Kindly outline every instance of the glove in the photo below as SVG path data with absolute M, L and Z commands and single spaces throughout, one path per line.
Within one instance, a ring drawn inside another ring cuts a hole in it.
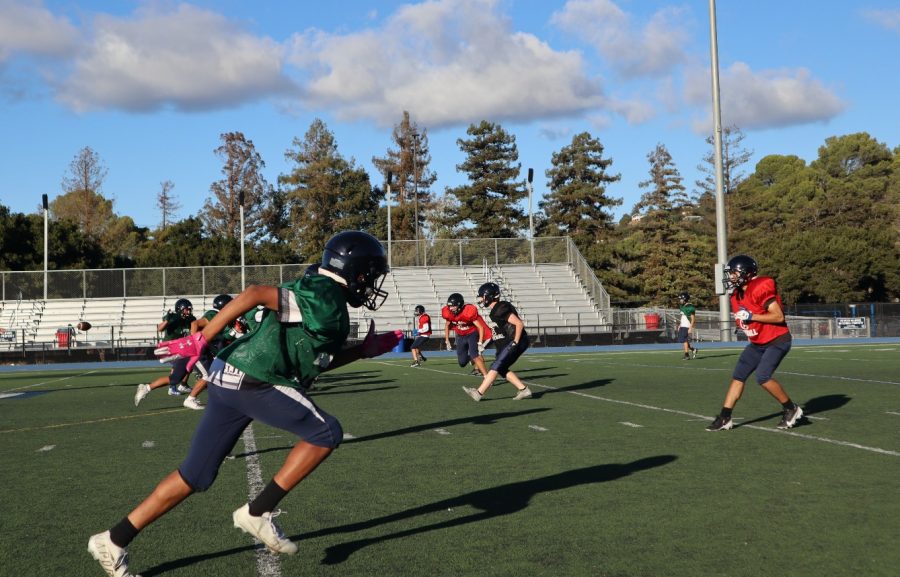
M 185 358 L 189 359 L 186 369 L 190 371 L 197 362 L 204 351 L 208 348 L 208 344 L 201 331 L 188 336 L 175 340 L 160 342 L 159 347 L 154 350 L 154 354 L 158 357 L 161 363 L 171 362 Z
M 362 345 L 362 358 L 371 358 L 379 356 L 393 349 L 399 343 L 404 339 L 403 330 L 395 330 L 391 332 L 376 334 L 374 331 L 374 321 L 371 320 L 369 329 Z
M 741 306 L 740 309 L 734 315 L 735 320 L 739 320 L 745 323 L 751 322 L 752 316 L 752 312 Z
M 452 345 L 451 345 L 450 341 L 445 341 L 446 350 L 448 351 L 452 351 L 454 350 Z
M 477 348 L 480 356 L 484 351 L 487 345 L 487 341 L 483 342 L 479 341 L 477 344 Z
M 506 350 L 510 353 L 515 352 L 518 346 L 518 345 L 517 341 L 512 341 L 507 345 Z

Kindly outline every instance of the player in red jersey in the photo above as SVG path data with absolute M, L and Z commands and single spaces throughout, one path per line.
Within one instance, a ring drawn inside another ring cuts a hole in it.
M 463 296 L 459 293 L 452 293 L 448 298 L 447 303 L 442 309 L 442 317 L 445 321 L 445 345 L 448 350 L 454 350 L 450 343 L 450 331 L 453 330 L 456 336 L 455 341 L 458 362 L 460 367 L 464 367 L 471 361 L 481 375 L 487 374 L 487 370 L 482 353 L 492 338 L 492 334 L 486 323 L 480 316 L 476 307 L 472 304 L 465 304 Z
M 430 316 L 425 312 L 425 308 L 421 305 L 417 305 L 414 310 L 417 328 L 416 331 L 416 337 L 413 341 L 410 348 L 413 358 L 413 362 L 410 367 L 418 367 L 428 359 L 421 353 L 421 348 L 429 339 L 432 333 L 432 329 Z
M 801 407 L 793 402 L 773 375 L 779 364 L 791 349 L 792 338 L 786 322 L 781 297 L 777 292 L 775 280 L 770 277 L 758 276 L 758 266 L 755 260 L 745 255 L 738 255 L 731 259 L 725 267 L 725 279 L 726 289 L 730 294 L 732 314 L 739 329 L 744 331 L 750 342 L 739 357 L 721 412 L 706 429 L 710 431 L 727 430 L 733 428 L 732 411 L 742 394 L 745 382 L 755 370 L 758 384 L 783 405 L 783 416 L 777 428 L 789 429 L 804 415 Z

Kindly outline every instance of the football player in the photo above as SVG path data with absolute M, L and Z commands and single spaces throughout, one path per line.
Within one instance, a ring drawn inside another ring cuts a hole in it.
M 200 369 L 201 377 L 197 379 L 189 395 L 184 401 L 183 406 L 195 410 L 201 410 L 205 407 L 200 403 L 197 397 L 207 387 L 207 377 L 212 361 L 217 353 L 238 338 L 247 332 L 247 324 L 243 315 L 226 327 L 211 341 L 205 355 L 198 361 L 197 365 Z M 191 324 L 191 335 L 204 328 L 220 310 L 233 299 L 229 294 L 220 294 L 214 298 L 211 309 L 206 311 L 202 316 Z
M 465 303 L 463 296 L 459 293 L 453 293 L 447 298 L 447 303 L 442 309 L 442 317 L 445 321 L 444 333 L 445 347 L 449 352 L 455 349 L 450 343 L 450 335 L 451 329 L 455 334 L 455 345 L 459 367 L 465 367 L 470 361 L 475 367 L 473 374 L 485 375 L 487 371 L 483 356 L 483 352 L 492 337 L 490 330 L 479 314 L 477 309 L 474 305 Z
M 162 321 L 158 325 L 157 330 L 163 333 L 163 340 L 172 340 L 187 336 L 191 333 L 191 324 L 197 320 L 193 314 L 193 307 L 191 301 L 185 298 L 180 298 L 175 302 L 174 312 L 170 310 L 163 316 Z M 134 396 L 134 404 L 136 408 L 140 403 L 151 391 L 169 385 L 168 395 L 173 396 L 179 396 L 192 390 L 185 385 L 191 372 L 187 367 L 187 360 L 181 362 L 173 363 L 172 368 L 167 376 L 162 376 L 149 384 L 139 384 Z
M 732 411 L 742 394 L 745 382 L 755 370 L 758 384 L 777 400 L 783 407 L 782 419 L 776 427 L 789 430 L 803 415 L 803 409 L 791 400 L 780 383 L 773 378 L 774 372 L 791 349 L 792 337 L 786 322 L 781 298 L 777 291 L 775 280 L 770 277 L 758 276 L 758 262 L 746 255 L 739 255 L 732 258 L 725 267 L 725 287 L 730 296 L 732 315 L 738 327 L 746 333 L 750 342 L 743 350 L 738 360 L 720 413 L 706 429 L 710 431 L 730 430 L 733 426 Z
M 500 300 L 500 287 L 495 283 L 489 282 L 481 285 L 478 290 L 478 301 L 481 306 L 490 309 L 489 317 L 497 328 L 494 334 L 494 344 L 497 354 L 495 359 L 478 388 L 463 387 L 464 391 L 475 401 L 480 401 L 490 388 L 498 376 L 503 377 L 515 386 L 518 392 L 512 399 L 519 400 L 532 397 L 532 392 L 510 368 L 527 349 L 530 343 L 524 324 L 511 302 Z
M 413 358 L 413 362 L 410 367 L 418 367 L 428 359 L 421 353 L 421 348 L 429 339 L 432 333 L 431 320 L 429 315 L 425 312 L 425 308 L 421 305 L 417 305 L 414 310 L 417 328 L 416 333 L 416 337 L 413 341 L 410 348 Z
M 697 348 L 691 345 L 690 341 L 695 323 L 696 315 L 696 307 L 690 303 L 690 296 L 687 292 L 683 292 L 678 295 L 679 302 L 680 318 L 679 328 L 676 341 L 683 344 L 683 360 L 689 360 L 697 357 Z
M 158 484 L 146 499 L 110 529 L 89 538 L 88 550 L 110 577 L 129 577 L 127 547 L 139 532 L 195 492 L 204 491 L 213 484 L 220 466 L 248 425 L 255 420 L 293 433 L 298 439 L 280 469 L 255 498 L 232 513 L 233 524 L 262 542 L 271 551 L 288 554 L 297 553 L 297 545 L 286 537 L 274 521 L 274 510 L 287 493 L 323 462 L 340 443 L 344 435 L 339 421 L 316 405 L 300 384 L 356 359 L 374 357 L 391 350 L 403 337 L 402 330 L 375 335 L 373 323 L 361 345 L 343 348 L 350 329 L 348 307 L 377 309 L 388 295 L 380 287 L 389 270 L 384 249 L 374 237 L 361 231 L 346 231 L 333 236 L 325 246 L 319 271 L 278 286 L 250 285 L 215 315 L 201 331 L 180 339 L 162 343 L 155 353 L 164 360 L 187 359 L 189 368 L 194 365 L 212 340 L 234 320 L 262 304 L 260 325 L 221 351 L 213 362 L 209 373 L 208 400 L 184 461 Z

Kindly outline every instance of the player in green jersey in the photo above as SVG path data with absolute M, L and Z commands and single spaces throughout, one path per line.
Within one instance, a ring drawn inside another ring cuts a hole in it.
M 157 354 L 164 360 L 188 359 L 188 368 L 194 365 L 210 340 L 232 321 L 251 311 L 260 316 L 259 325 L 220 352 L 210 368 L 207 404 L 191 442 L 187 457 L 176 470 L 166 476 L 143 502 L 109 530 L 89 538 L 88 550 L 111 577 L 129 577 L 127 547 L 138 533 L 196 491 L 204 491 L 212 485 L 219 467 L 253 419 L 289 431 L 299 438 L 278 472 L 256 497 L 233 512 L 233 524 L 260 540 L 272 551 L 289 554 L 297 553 L 297 545 L 285 537 L 272 518 L 281 499 L 330 455 L 344 436 L 339 421 L 316 405 L 306 393 L 303 385 L 323 372 L 360 358 L 375 357 L 394 348 L 403 336 L 402 330 L 375 335 L 373 324 L 360 346 L 344 347 L 350 329 L 348 307 L 377 309 L 388 295 L 380 287 L 389 269 L 384 249 L 374 237 L 361 231 L 344 231 L 327 241 L 319 269 L 280 286 L 250 285 L 211 319 L 204 329 L 188 337 L 160 344 Z

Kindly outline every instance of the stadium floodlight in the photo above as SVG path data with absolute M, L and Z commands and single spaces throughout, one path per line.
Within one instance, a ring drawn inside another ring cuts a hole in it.
M 241 292 L 246 288 L 245 273 L 245 258 L 244 235 L 244 192 L 240 190 L 238 194 L 240 225 L 240 250 L 241 272 Z
M 44 247 L 44 264 L 43 293 L 43 298 L 45 302 L 47 299 L 48 269 L 48 198 L 47 194 L 42 194 L 42 202 L 44 221 L 44 237 L 43 241 Z
M 387 233 L 388 265 L 389 269 L 392 265 L 392 260 L 391 237 L 392 233 L 391 222 L 391 187 L 392 171 L 387 171 L 386 188 L 387 219 Z
M 411 135 L 413 140 L 413 153 L 412 157 L 413 167 L 414 193 L 414 206 L 416 254 L 416 265 L 419 266 L 419 230 L 418 195 L 418 180 L 419 182 L 417 161 L 419 133 L 414 130 Z
M 528 195 L 529 221 L 531 262 L 533 269 L 535 266 L 534 237 L 534 227 L 532 206 L 533 188 L 533 168 L 529 168 L 527 181 Z
M 716 282 L 716 292 L 719 296 L 719 316 L 721 337 L 722 341 L 732 341 L 729 325 L 730 318 L 729 314 L 730 306 L 729 298 L 718 281 L 721 277 L 718 271 L 722 270 L 728 259 L 727 254 L 727 239 L 725 206 L 723 184 L 723 166 L 722 137 L 718 56 L 715 0 L 709 0 L 712 95 L 714 130 L 714 144 L 716 199 L 717 260 L 715 276 Z

